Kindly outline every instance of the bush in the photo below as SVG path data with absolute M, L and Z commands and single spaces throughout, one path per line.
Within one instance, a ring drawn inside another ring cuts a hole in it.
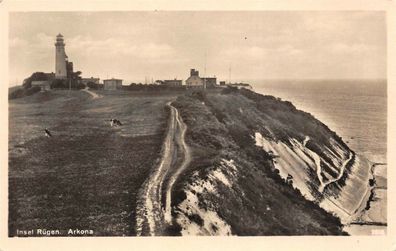
M 228 87 L 222 90 L 221 93 L 222 94 L 228 94 L 238 92 L 238 88 L 236 87 L 228 86 Z
M 78 80 L 72 80 L 71 84 L 67 79 L 54 79 L 50 85 L 51 87 L 51 89 L 70 89 L 68 88 L 75 89 L 84 89 L 85 87 L 85 85 L 81 83 L 78 83 Z
M 62 79 L 54 79 L 50 85 L 51 89 L 64 89 L 68 87 L 66 84 L 66 81 Z
M 29 96 L 42 90 L 41 89 L 39 86 L 33 86 L 33 87 L 26 90 L 25 89 L 26 96 Z
M 10 93 L 9 94 L 9 99 L 13 99 L 20 98 L 24 96 L 25 90 L 23 89 L 18 89 Z
M 206 102 L 207 100 L 206 92 L 203 90 L 196 90 L 198 91 L 194 91 L 190 94 L 191 96 L 191 97 L 195 98 L 201 101 L 202 102 Z
M 85 87 L 86 86 L 82 83 L 75 83 L 73 84 L 72 85 L 72 89 L 74 87 L 76 89 L 81 90 L 79 89 L 84 89 Z
M 243 148 L 247 148 L 255 145 L 254 139 L 251 136 L 248 130 L 244 127 L 240 125 L 236 124 L 232 124 L 228 126 L 227 127 L 229 131 L 229 134 L 238 146 L 240 146 L 243 150 Z
M 42 89 L 40 87 L 36 86 L 26 89 L 18 89 L 14 91 L 9 94 L 9 99 L 13 99 L 20 98 L 27 96 L 33 95 L 33 94 L 38 92 Z
M 88 82 L 87 85 L 88 88 L 91 89 L 95 90 L 102 89 L 103 87 L 103 85 L 94 83 L 95 82 Z
M 124 90 L 131 91 L 148 91 L 153 92 L 172 91 L 182 91 L 186 90 L 186 87 L 184 86 L 174 86 L 158 85 L 150 84 L 132 83 L 128 86 L 122 86 L 123 91 Z

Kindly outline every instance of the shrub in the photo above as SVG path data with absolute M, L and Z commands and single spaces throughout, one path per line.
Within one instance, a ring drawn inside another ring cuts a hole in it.
M 72 85 L 72 89 L 74 87 L 76 89 L 80 89 L 78 90 L 83 89 L 85 88 L 85 85 L 82 83 L 74 83 L 74 85 Z
M 9 99 L 13 99 L 20 98 L 27 96 L 33 95 L 33 94 L 38 92 L 42 89 L 41 88 L 37 86 L 33 86 L 33 87 L 26 89 L 18 89 L 14 91 L 9 94 Z
M 207 101 L 206 92 L 203 90 L 195 90 L 197 91 L 193 91 L 190 95 L 190 96 L 199 100 L 203 102 L 206 102 Z
M 228 86 L 228 87 L 222 90 L 221 93 L 222 94 L 228 94 L 238 92 L 238 88 L 236 87 Z
M 28 96 L 29 96 L 40 91 L 42 89 L 38 86 L 34 86 L 26 90 L 25 91 L 25 95 Z
M 88 82 L 87 85 L 88 88 L 91 89 L 95 90 L 100 89 L 104 88 L 103 87 L 103 85 L 94 83 L 95 82 Z
M 191 214 L 192 215 L 188 214 L 187 216 L 191 222 L 193 222 L 202 227 L 204 224 L 204 222 L 202 218 L 197 214 L 193 214 L 195 213 Z
M 10 93 L 9 94 L 9 99 L 13 99 L 20 98 L 24 96 L 25 90 L 23 89 L 18 89 Z
M 160 85 L 150 84 L 132 83 L 128 86 L 122 86 L 123 91 L 124 90 L 131 91 L 148 91 L 152 92 L 169 91 L 182 91 L 186 90 L 186 87 L 184 86 L 172 86 Z
M 66 81 L 61 79 L 54 79 L 50 85 L 51 89 L 57 89 L 55 88 L 62 89 L 67 88 Z

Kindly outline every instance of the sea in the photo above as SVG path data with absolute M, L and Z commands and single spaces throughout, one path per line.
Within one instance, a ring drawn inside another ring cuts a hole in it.
M 256 92 L 266 95 L 271 95 L 293 103 L 296 108 L 310 113 L 316 118 L 325 124 L 339 135 L 350 148 L 358 154 L 363 156 L 373 163 L 387 163 L 387 80 L 255 80 L 250 82 L 251 85 Z M 380 165 L 375 168 L 375 177 L 381 184 L 381 189 L 376 190 L 378 195 L 380 190 L 382 195 L 377 197 L 370 210 L 364 213 L 367 215 L 375 215 L 371 221 L 377 221 L 386 222 L 386 204 L 387 198 L 385 189 L 387 178 L 386 165 Z M 381 233 L 387 231 L 382 227 L 373 229 L 373 226 L 360 226 L 352 225 L 344 229 L 353 235 L 369 235 Z
M 377 163 L 385 163 L 387 150 L 387 84 L 386 80 L 263 80 L 250 83 L 256 92 L 266 95 L 272 95 L 291 102 L 299 109 L 308 112 L 325 124 L 343 138 L 343 139 L 354 152 L 362 154 L 371 161 Z

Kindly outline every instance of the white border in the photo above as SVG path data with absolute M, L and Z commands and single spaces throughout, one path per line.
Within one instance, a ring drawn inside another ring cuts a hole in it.
M 159 0 L 139 1 L 123 1 L 119 0 L 105 1 L 101 0 L 95 1 L 58 1 L 29 0 L 21 1 L 4 0 L 0 5 L 0 78 L 2 98 L 0 100 L 2 126 L 0 132 L 1 137 L 0 148 L 1 159 L 0 168 L 0 250 L 4 251 L 13 250 L 146 250 L 279 250 L 396 250 L 395 217 L 391 212 L 396 212 L 394 197 L 395 191 L 395 172 L 393 167 L 395 152 L 395 144 L 396 134 L 394 126 L 395 118 L 395 96 L 396 60 L 396 15 L 395 2 L 390 0 L 371 0 L 363 1 L 351 0 L 347 1 L 343 0 L 326 1 L 318 0 L 313 1 L 309 0 L 289 1 L 282 0 L 260 1 L 197 1 L 178 1 L 174 0 L 164 1 Z M 84 237 L 17 238 L 7 238 L 8 228 L 7 224 L 8 204 L 7 198 L 8 194 L 8 155 L 8 54 L 8 13 L 14 11 L 107 11 L 110 10 L 118 10 L 122 11 L 135 10 L 274 10 L 380 10 L 387 12 L 388 35 L 388 162 L 388 236 L 354 237 L 257 237 Z

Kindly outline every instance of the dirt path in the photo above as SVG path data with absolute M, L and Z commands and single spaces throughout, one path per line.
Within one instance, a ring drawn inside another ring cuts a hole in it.
M 81 90 L 85 92 L 86 92 L 91 95 L 93 99 L 102 98 L 103 96 L 97 94 L 91 91 L 90 91 L 88 87 L 85 88 Z
M 170 102 L 166 105 L 170 107 L 170 116 L 167 135 L 164 142 L 160 161 L 157 168 L 153 171 L 148 179 L 145 183 L 139 195 L 136 217 L 136 233 L 138 236 L 145 235 L 164 235 L 166 224 L 171 222 L 171 194 L 173 186 L 178 177 L 188 164 L 190 160 L 190 152 L 188 147 L 185 142 L 185 134 L 187 127 L 183 122 L 176 108 L 171 106 Z M 162 188 L 167 187 L 165 205 L 162 202 Z M 180 166 L 176 166 L 177 161 L 181 157 L 184 159 Z M 168 174 L 171 175 L 168 180 L 167 184 L 164 184 Z M 173 171 L 172 175 L 170 171 Z
M 169 180 L 168 186 L 166 192 L 166 200 L 165 215 L 165 219 L 167 223 L 171 223 L 172 218 L 171 213 L 171 197 L 172 191 L 174 184 L 179 176 L 189 164 L 191 160 L 191 156 L 189 147 L 188 146 L 185 141 L 185 135 L 187 128 L 187 127 L 182 120 L 177 110 L 178 109 L 175 109 L 176 115 L 176 119 L 177 123 L 180 133 L 180 137 L 178 137 L 178 144 L 181 148 L 181 150 L 184 154 L 184 158 L 182 163 Z

